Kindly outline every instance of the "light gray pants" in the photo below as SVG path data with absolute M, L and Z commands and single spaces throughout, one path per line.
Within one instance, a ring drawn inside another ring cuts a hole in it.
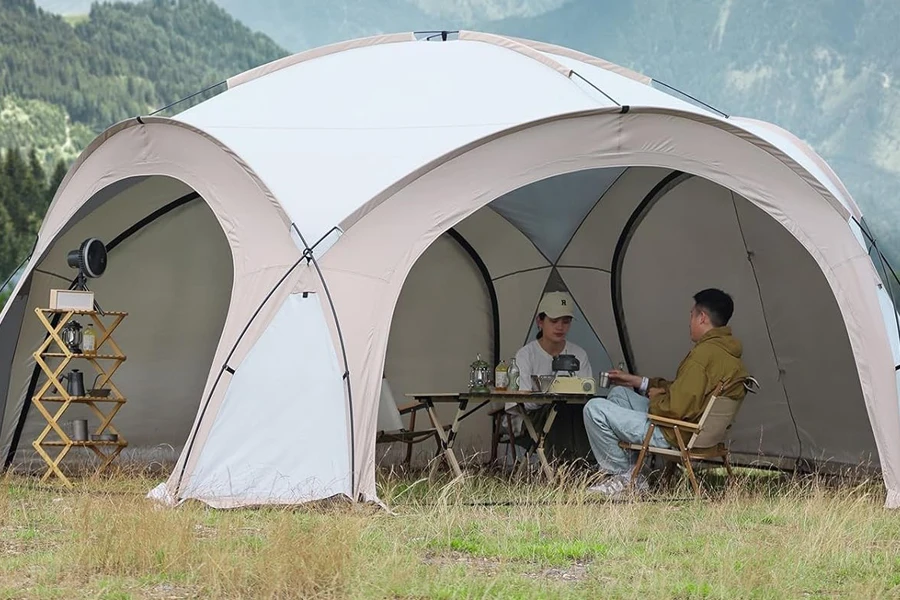
M 616 386 L 610 390 L 607 398 L 594 397 L 586 404 L 583 414 L 586 431 L 593 453 L 600 470 L 609 474 L 620 474 L 629 472 L 633 468 L 637 458 L 637 453 L 618 447 L 619 441 L 641 444 L 650 426 L 648 417 L 649 399 L 628 388 Z M 650 445 L 656 447 L 667 448 L 671 447 L 659 428 L 655 428 Z

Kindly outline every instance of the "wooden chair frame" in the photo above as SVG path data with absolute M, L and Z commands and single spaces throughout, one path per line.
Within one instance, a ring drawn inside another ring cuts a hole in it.
M 704 460 L 721 459 L 730 478 L 734 475 L 729 460 L 730 451 L 725 439 L 742 403 L 723 395 L 723 390 L 729 390 L 739 384 L 743 385 L 747 393 L 757 393 L 759 385 L 756 379 L 748 376 L 732 382 L 726 379 L 721 380 L 714 389 L 698 422 L 694 423 L 649 414 L 650 426 L 641 444 L 619 443 L 621 448 L 640 452 L 631 475 L 629 486 L 633 487 L 635 481 L 642 468 L 647 454 L 658 455 L 668 462 L 666 473 L 678 460 L 684 466 L 696 495 L 700 497 L 700 489 L 691 464 L 693 460 Z M 650 441 L 656 428 L 670 429 L 674 433 L 679 448 L 662 448 L 650 446 Z M 685 444 L 685 433 L 689 435 Z
M 406 455 L 402 464 L 408 469 L 411 463 L 412 453 L 414 445 L 433 438 L 437 447 L 436 454 L 441 450 L 440 438 L 436 428 L 429 428 L 416 431 L 416 416 L 418 411 L 427 409 L 427 405 L 419 402 L 412 402 L 398 407 L 398 411 L 401 416 L 406 414 L 410 414 L 409 428 L 405 429 L 389 431 L 378 431 L 376 437 L 376 444 L 393 443 L 402 443 L 407 445 Z M 449 425 L 443 428 L 448 430 Z

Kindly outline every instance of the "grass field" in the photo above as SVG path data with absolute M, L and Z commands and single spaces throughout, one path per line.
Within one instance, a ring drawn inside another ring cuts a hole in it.
M 213 510 L 190 502 L 176 509 L 160 508 L 143 496 L 161 480 L 127 475 L 81 482 L 75 490 L 39 485 L 34 477 L 10 476 L 0 487 L 0 598 L 536 598 L 900 598 L 900 514 L 882 508 L 883 492 L 878 481 L 838 485 L 777 475 L 740 474 L 729 488 L 713 480 L 713 498 L 691 500 L 686 486 L 636 502 L 607 502 L 588 496 L 578 476 L 567 476 L 558 487 L 526 482 L 514 483 L 488 475 L 431 485 L 426 480 L 390 475 L 380 477 L 380 495 L 392 511 L 340 502 L 294 509 Z

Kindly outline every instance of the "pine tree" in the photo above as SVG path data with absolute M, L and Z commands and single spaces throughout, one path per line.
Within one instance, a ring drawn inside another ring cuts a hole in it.
M 65 161 L 59 160 L 56 164 L 55 168 L 48 184 L 45 196 L 45 203 L 44 214 L 51 203 L 58 189 L 66 175 L 68 170 Z
M 6 181 L 6 187 L 3 202 L 18 233 L 18 225 L 26 223 L 28 214 L 24 197 L 26 181 L 26 166 L 19 148 L 11 148 L 6 151 L 3 161 L 3 175 Z

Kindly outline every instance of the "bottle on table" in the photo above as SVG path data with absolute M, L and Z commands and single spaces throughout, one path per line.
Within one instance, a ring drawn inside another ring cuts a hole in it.
M 505 360 L 502 360 L 497 366 L 495 370 L 495 389 L 499 391 L 506 391 L 509 384 L 509 377 L 508 370 L 509 368 Z
M 515 358 L 511 358 L 509 363 L 508 374 L 508 389 L 511 391 L 519 391 L 519 381 L 520 371 L 518 366 L 517 366 Z

